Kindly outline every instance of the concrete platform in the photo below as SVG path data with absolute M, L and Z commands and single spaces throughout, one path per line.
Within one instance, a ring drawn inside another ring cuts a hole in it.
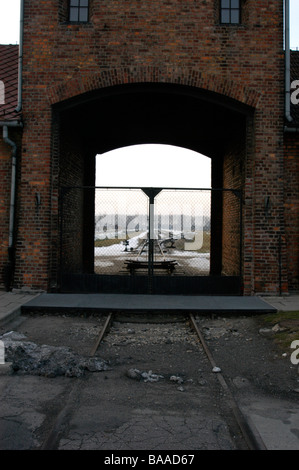
M 4 325 L 19 315 L 20 315 L 22 306 L 31 300 L 38 296 L 38 294 L 19 293 L 0 291 L 0 326 Z
M 275 308 L 280 312 L 295 311 L 299 311 L 299 296 L 297 295 L 291 295 L 289 296 L 278 296 L 274 297 L 270 296 L 265 298 L 268 304 L 272 305 Z
M 258 297 L 224 296 L 187 296 L 165 295 L 140 295 L 118 294 L 42 294 L 30 300 L 22 306 L 22 313 L 39 311 L 50 312 L 68 311 L 71 312 L 96 312 L 103 313 L 107 312 L 140 313 L 148 312 L 153 313 L 188 313 L 243 314 L 274 313 L 277 309 Z

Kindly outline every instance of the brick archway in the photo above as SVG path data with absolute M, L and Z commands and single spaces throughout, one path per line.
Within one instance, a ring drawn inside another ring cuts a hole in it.
M 192 149 L 210 156 L 212 160 L 212 187 L 217 188 L 226 187 L 238 190 L 244 186 L 244 180 L 246 144 L 246 118 L 258 104 L 259 95 L 225 80 L 220 83 L 215 76 L 185 72 L 181 76 L 176 68 L 163 77 L 158 74 L 158 69 L 149 68 L 147 72 L 143 69 L 134 70 L 131 74 L 123 69 L 102 73 L 95 76 L 82 76 L 54 87 L 49 92 L 49 99 L 54 111 L 53 118 L 53 135 L 57 143 L 54 147 L 60 150 L 53 154 L 53 168 L 59 169 L 56 179 L 58 185 L 52 188 L 59 197 L 59 189 L 72 186 L 80 187 L 93 186 L 95 173 L 93 165 L 95 155 L 111 149 L 139 143 L 166 143 Z M 83 227 L 94 227 L 92 208 L 95 199 L 91 196 L 85 206 L 84 198 L 78 199 L 76 220 L 81 221 L 82 243 L 74 252 L 82 254 L 84 245 L 84 256 L 78 260 L 72 258 L 70 262 L 75 270 L 81 271 L 89 275 L 93 273 L 94 264 L 93 231 L 83 230 Z M 213 235 L 211 239 L 212 250 L 211 273 L 214 277 L 220 276 L 224 265 L 226 253 L 220 240 L 222 236 L 222 223 L 228 226 L 231 221 L 228 210 L 222 211 L 222 198 L 214 192 L 212 203 L 213 208 L 212 213 Z M 238 272 L 242 255 L 238 252 L 237 256 Z M 52 280 L 55 285 L 56 273 L 53 269 Z M 79 219 L 78 215 L 83 206 L 83 211 Z M 63 265 L 57 260 L 55 266 Z M 57 253 L 56 244 L 53 253 Z
M 54 105 L 58 103 L 85 93 L 108 87 L 127 84 L 148 83 L 174 84 L 187 86 L 205 90 L 226 97 L 253 108 L 258 108 L 261 94 L 255 90 L 245 86 L 240 82 L 233 81 L 214 74 L 206 73 L 193 69 L 150 67 L 134 67 L 130 68 L 121 68 L 109 69 L 96 74 L 92 73 L 87 75 L 74 76 L 70 79 L 48 89 L 48 98 L 51 105 Z

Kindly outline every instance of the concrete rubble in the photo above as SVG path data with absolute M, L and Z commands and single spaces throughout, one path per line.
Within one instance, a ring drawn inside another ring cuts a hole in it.
M 143 371 L 143 372 L 135 368 L 132 368 L 127 371 L 126 375 L 130 378 L 141 381 L 148 382 L 156 382 L 165 377 L 162 375 L 156 374 L 151 371 L 151 370 L 147 372 Z
M 52 378 L 57 376 L 76 377 L 82 377 L 86 371 L 93 372 L 105 371 L 110 369 L 107 362 L 98 357 L 85 357 L 78 354 L 66 347 L 58 347 L 46 345 L 38 345 L 27 340 L 25 335 L 12 331 L 0 337 L 5 346 L 5 354 L 6 362 L 11 364 L 11 372 L 18 372 L 26 374 L 42 376 Z
M 259 334 L 266 337 L 273 336 L 278 332 L 288 331 L 287 330 L 287 328 L 280 325 L 281 324 L 276 324 L 272 327 L 268 327 L 260 328 L 259 330 Z
M 138 381 L 149 382 L 157 382 L 163 379 L 164 379 L 168 378 L 164 376 L 159 374 L 153 373 L 151 370 L 147 372 L 139 370 L 135 368 L 131 368 L 126 372 L 126 376 L 130 378 Z M 185 381 L 181 376 L 177 375 L 172 375 L 169 377 L 169 381 L 174 383 L 178 385 L 177 390 L 183 392 L 185 391 L 185 389 L 182 385 Z M 186 382 L 193 384 L 193 379 L 189 379 Z M 205 380 L 204 382 L 199 382 L 200 385 L 204 385 L 206 384 Z

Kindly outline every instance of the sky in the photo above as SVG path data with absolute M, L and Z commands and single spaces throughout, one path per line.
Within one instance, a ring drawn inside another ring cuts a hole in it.
M 19 42 L 19 20 L 20 0 L 0 0 L 0 44 L 15 44 Z M 299 0 L 290 0 L 290 14 L 291 18 L 290 22 L 291 36 L 291 49 L 299 49 Z
M 99 186 L 128 186 L 149 187 L 153 186 L 158 187 L 191 188 L 207 188 L 211 187 L 211 160 L 209 158 L 190 150 L 172 146 L 155 144 L 148 144 L 146 145 L 137 145 L 111 151 L 97 156 L 97 165 L 96 184 Z M 151 161 L 152 174 L 149 174 L 149 168 L 148 161 Z
M 97 171 L 96 185 L 145 186 L 186 187 L 210 187 L 210 159 L 189 150 L 171 146 L 152 145 L 128 147 L 124 149 L 118 149 L 98 157 L 96 161 L 101 163 L 101 172 Z M 20 0 L 0 0 L 0 44 L 19 44 L 19 38 Z M 299 0 L 290 0 L 290 47 L 294 50 L 299 50 Z M 149 175 L 147 171 L 142 171 L 141 156 L 146 159 L 150 157 L 153 163 L 154 175 Z M 136 185 L 136 172 L 133 176 L 132 169 L 137 170 L 138 182 Z M 117 181 L 115 171 L 116 166 L 118 169 L 119 181 Z M 112 161 L 111 155 L 115 156 Z

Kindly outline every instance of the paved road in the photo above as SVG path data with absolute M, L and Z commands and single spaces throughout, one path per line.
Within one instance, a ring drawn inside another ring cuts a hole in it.
M 192 386 L 188 391 L 178 392 L 174 384 L 144 383 L 119 378 L 120 389 L 115 389 L 115 379 L 111 390 L 110 383 L 111 373 L 97 373 L 83 379 L 56 378 L 52 379 L 28 376 L 1 377 L 0 450 L 56 449 L 75 450 L 200 450 L 236 449 L 236 445 L 228 431 L 227 425 L 211 397 Z M 173 395 L 177 396 L 176 405 L 168 406 L 167 401 L 174 401 Z

